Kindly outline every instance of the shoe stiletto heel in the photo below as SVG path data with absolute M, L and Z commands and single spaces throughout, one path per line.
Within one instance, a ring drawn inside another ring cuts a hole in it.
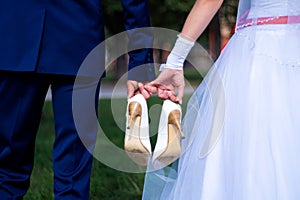
M 157 141 L 153 155 L 153 161 L 154 167 L 159 168 L 169 165 L 173 162 L 179 157 L 181 153 L 181 149 L 180 138 L 185 138 L 184 134 L 181 129 L 181 109 L 180 105 L 173 102 L 169 100 L 165 100 L 162 108 L 158 132 Z
M 133 161 L 139 165 L 144 166 L 148 165 L 148 160 L 151 154 L 151 145 L 149 137 L 148 113 L 146 100 L 144 98 L 141 94 L 138 94 L 128 100 L 126 114 L 126 133 L 124 141 L 124 149 L 127 154 Z

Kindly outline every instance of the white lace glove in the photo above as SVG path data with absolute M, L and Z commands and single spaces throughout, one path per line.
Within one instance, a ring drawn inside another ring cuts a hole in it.
M 190 51 L 194 45 L 195 41 L 191 41 L 185 38 L 180 35 L 178 35 L 178 37 L 172 50 L 169 56 L 168 56 L 166 64 L 162 64 L 160 67 L 160 71 L 162 71 L 166 68 L 178 70 L 183 70 L 183 66 L 184 62 Z
M 158 94 L 158 97 L 165 99 L 169 99 L 175 102 L 182 103 L 182 99 L 185 85 L 183 73 L 183 65 L 186 58 L 189 53 L 195 42 L 189 40 L 184 38 L 179 35 L 173 48 L 169 56 L 168 56 L 166 64 L 162 64 L 160 67 L 160 71 L 162 71 L 156 79 L 148 84 L 145 85 L 145 89 L 150 93 L 154 94 Z M 178 89 L 178 93 L 176 97 L 175 93 L 175 89 Z

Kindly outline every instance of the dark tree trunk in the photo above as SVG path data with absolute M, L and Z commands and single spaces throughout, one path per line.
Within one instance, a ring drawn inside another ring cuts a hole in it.
M 221 47 L 221 38 L 220 25 L 219 16 L 219 12 L 217 12 L 217 13 L 212 20 L 209 25 L 208 29 L 209 49 L 210 54 L 213 60 L 215 61 L 218 57 L 220 53 Z

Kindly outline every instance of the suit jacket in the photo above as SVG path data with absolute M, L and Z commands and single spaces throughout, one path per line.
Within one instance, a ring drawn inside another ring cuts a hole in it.
M 0 0 L 0 70 L 19 71 L 34 71 L 38 73 L 43 73 L 69 75 L 76 75 L 81 64 L 90 51 L 105 39 L 104 32 L 103 13 L 100 0 L 6 0 Z M 125 22 L 125 26 L 127 30 L 135 28 L 150 26 L 148 6 L 146 0 L 123 0 L 122 4 L 124 8 Z M 148 48 L 130 53 L 129 70 L 142 64 L 153 62 L 152 51 Z M 154 73 L 152 65 L 150 65 L 144 69 L 144 79 L 154 79 Z M 136 43 L 147 42 L 152 42 L 152 35 L 144 34 L 143 39 Z M 129 33 L 129 38 L 134 38 L 135 31 Z

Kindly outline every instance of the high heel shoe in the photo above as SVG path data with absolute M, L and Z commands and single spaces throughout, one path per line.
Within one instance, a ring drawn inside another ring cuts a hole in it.
M 126 114 L 126 133 L 124 141 L 124 149 L 127 154 L 133 161 L 139 165 L 144 166 L 148 165 L 148 160 L 151 154 L 151 145 L 149 136 L 149 132 L 148 113 L 147 104 L 145 98 L 140 94 L 138 94 L 128 100 Z
M 170 164 L 176 160 L 180 156 L 181 152 L 180 137 L 183 138 L 185 137 L 181 129 L 181 109 L 180 105 L 169 100 L 165 100 L 162 109 L 160 119 L 158 132 L 157 141 L 153 154 L 153 158 L 152 159 L 154 167 L 159 168 L 164 167 Z

